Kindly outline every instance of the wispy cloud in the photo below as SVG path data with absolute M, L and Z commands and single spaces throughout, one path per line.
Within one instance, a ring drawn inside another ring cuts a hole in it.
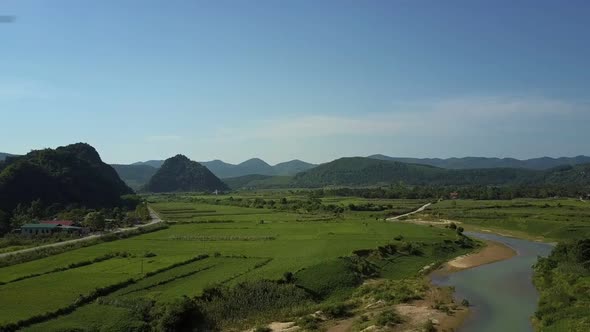
M 251 128 L 243 129 L 226 128 L 222 130 L 223 135 L 234 138 L 238 136 L 243 139 L 287 139 L 344 135 L 351 136 L 380 136 L 401 134 L 410 135 L 484 135 L 512 128 L 526 128 L 526 124 L 533 121 L 590 112 L 589 103 L 567 101 L 534 97 L 467 97 L 440 100 L 405 103 L 397 103 L 386 111 L 349 115 L 304 115 L 297 117 L 289 117 L 257 122 Z

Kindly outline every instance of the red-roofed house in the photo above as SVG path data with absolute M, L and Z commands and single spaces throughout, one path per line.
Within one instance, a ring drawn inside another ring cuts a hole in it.
M 70 220 L 49 220 L 45 221 L 40 221 L 40 224 L 49 224 L 54 225 L 69 226 L 73 226 L 74 224 L 74 222 Z

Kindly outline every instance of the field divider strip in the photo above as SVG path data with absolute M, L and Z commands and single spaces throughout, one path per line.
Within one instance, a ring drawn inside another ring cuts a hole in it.
M 185 278 L 210 269 L 215 267 L 219 264 L 214 264 L 209 266 L 193 271 L 180 275 L 149 285 L 145 287 L 139 288 L 138 289 L 123 293 L 120 295 L 123 296 L 128 295 L 133 293 L 151 289 L 160 286 L 173 282 L 177 280 Z

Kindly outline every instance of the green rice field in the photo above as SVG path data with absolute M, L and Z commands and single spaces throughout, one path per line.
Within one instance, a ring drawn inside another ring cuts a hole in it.
M 382 277 L 396 279 L 416 276 L 424 266 L 464 253 L 467 249 L 442 253 L 430 248 L 447 240 L 455 240 L 457 236 L 453 230 L 384 221 L 381 216 L 388 211 L 350 211 L 335 214 L 324 211 L 309 211 L 301 208 L 290 210 L 225 205 L 219 202 L 208 203 L 199 201 L 199 195 L 180 198 L 150 197 L 152 207 L 171 225 L 165 229 L 121 240 L 103 243 L 7 267 L 0 269 L 0 303 L 4 309 L 0 311 L 0 324 L 14 323 L 66 307 L 97 289 L 132 281 L 103 295 L 87 304 L 81 305 L 71 312 L 43 320 L 37 324 L 28 324 L 28 330 L 103 330 L 101 317 L 113 317 L 108 321 L 119 329 L 124 324 L 131 324 L 129 309 L 113 304 L 139 298 L 162 302 L 172 301 L 183 296 L 199 296 L 205 288 L 222 285 L 232 286 L 242 282 L 263 279 L 280 280 L 287 271 L 301 276 L 301 280 L 310 279 L 326 263 L 339 265 L 339 257 L 348 257 L 357 249 L 372 249 L 395 242 L 418 243 L 424 251 L 418 256 L 394 256 L 381 265 Z M 422 205 L 424 201 L 380 200 L 373 204 L 390 205 L 391 214 L 396 209 L 412 209 Z M 351 204 L 363 204 L 372 200 L 357 198 L 327 198 L 321 203 L 339 205 L 345 207 Z M 110 253 L 119 253 L 114 257 L 87 265 L 55 272 L 56 268 L 95 258 Z M 39 301 L 39 294 L 44 294 L 43 301 Z

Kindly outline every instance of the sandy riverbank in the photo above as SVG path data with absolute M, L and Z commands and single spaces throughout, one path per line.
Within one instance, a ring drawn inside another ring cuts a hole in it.
M 485 246 L 476 252 L 454 258 L 446 263 L 438 270 L 434 273 L 450 273 L 483 265 L 492 263 L 514 257 L 517 253 L 515 250 L 501 243 L 493 241 L 485 241 Z

